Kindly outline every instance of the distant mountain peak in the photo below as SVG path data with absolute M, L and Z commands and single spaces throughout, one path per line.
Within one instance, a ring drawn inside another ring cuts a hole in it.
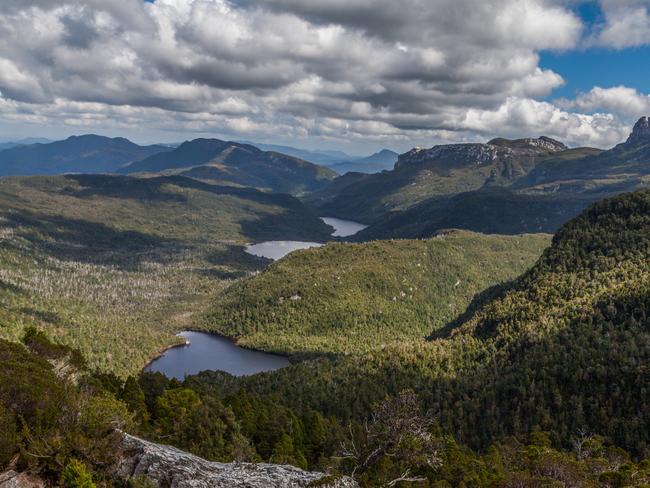
M 496 138 L 491 140 L 486 144 L 491 145 L 510 147 L 517 147 L 521 148 L 528 147 L 553 152 L 559 152 L 569 149 L 565 144 L 561 142 L 546 136 L 541 136 L 538 138 L 525 138 L 512 140 L 503 138 Z
M 640 141 L 641 140 L 646 140 L 650 143 L 650 118 L 646 116 L 642 116 L 636 123 L 633 128 L 632 132 L 628 138 L 627 143 Z

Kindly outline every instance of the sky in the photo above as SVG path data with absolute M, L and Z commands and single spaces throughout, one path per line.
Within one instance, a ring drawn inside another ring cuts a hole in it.
M 554 137 L 572 146 L 610 147 L 624 140 L 638 117 L 650 114 L 650 0 L 154 0 L 1 0 L 0 15 L 0 141 L 30 137 L 62 138 L 74 134 L 92 133 L 127 137 L 137 142 L 176 142 L 201 137 L 256 141 L 367 154 L 384 147 L 403 152 L 415 146 L 428 147 L 441 143 L 485 141 L 493 137 Z

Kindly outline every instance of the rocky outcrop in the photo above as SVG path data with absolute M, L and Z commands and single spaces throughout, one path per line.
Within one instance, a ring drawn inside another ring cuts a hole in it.
M 125 481 L 135 477 L 145 477 L 157 487 L 174 488 L 300 488 L 309 486 L 313 482 L 324 481 L 318 486 L 326 488 L 355 488 L 359 486 L 353 480 L 346 478 L 327 482 L 324 473 L 304 471 L 296 467 L 261 463 L 227 463 L 211 462 L 175 448 L 146 441 L 129 435 L 125 435 L 124 442 L 125 455 L 117 470 L 117 477 Z
M 566 145 L 561 142 L 546 136 L 542 136 L 538 138 L 525 138 L 512 140 L 503 138 L 496 138 L 491 140 L 486 144 L 508 147 L 516 150 L 534 152 L 534 153 L 543 152 L 550 153 L 559 152 L 569 149 Z
M 650 142 L 650 118 L 645 116 L 639 119 L 634 126 L 632 132 L 625 143 L 632 143 L 641 141 L 645 141 Z
M 45 488 L 45 482 L 40 478 L 24 473 L 18 473 L 12 470 L 0 474 L 0 488 Z
M 543 136 L 539 138 L 531 138 L 512 140 L 501 138 L 491 140 L 487 144 L 475 143 L 439 145 L 428 149 L 416 148 L 399 156 L 395 169 L 408 165 L 436 161 L 454 162 L 458 165 L 480 165 L 491 164 L 497 161 L 506 162 L 515 158 L 539 156 L 563 151 L 569 149 L 562 142 Z

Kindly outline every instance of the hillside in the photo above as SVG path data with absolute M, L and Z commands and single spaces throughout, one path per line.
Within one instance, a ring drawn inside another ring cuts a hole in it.
M 630 191 L 647 186 L 650 179 L 650 123 L 648 117 L 642 117 L 636 123 L 631 134 L 626 141 L 609 150 L 588 155 L 582 158 L 571 161 L 547 161 L 540 164 L 515 186 L 529 192 L 550 193 L 577 193 L 601 196 L 609 194 Z
M 483 232 L 510 233 L 533 232 L 555 232 L 562 224 L 592 203 L 617 194 L 647 188 L 650 183 L 650 136 L 648 132 L 648 119 L 644 117 L 638 121 L 627 141 L 607 151 L 585 148 L 563 150 L 541 159 L 526 173 L 510 181 L 488 181 L 478 190 L 434 196 L 402 209 L 395 210 L 384 204 L 387 211 L 355 239 L 399 238 L 417 238 L 430 236 L 445 228 L 461 228 Z M 328 203 L 332 195 L 348 195 L 362 208 L 373 203 L 364 201 L 369 195 L 361 187 L 369 181 L 361 175 L 351 175 L 346 178 L 339 178 L 327 188 L 311 195 L 311 203 L 333 212 L 330 207 L 340 201 L 338 196 Z M 500 139 L 489 142 L 493 145 L 501 144 Z M 391 174 L 384 175 L 387 182 Z M 413 188 L 419 187 L 414 181 Z
M 123 176 L 73 175 L 67 176 L 6 178 L 0 181 L 0 316 L 0 337 L 16 340 L 28 325 L 42 326 L 55 340 L 81 349 L 92 366 L 122 374 L 136 371 L 161 349 L 180 340 L 171 333 L 191 325 L 193 313 L 202 310 L 211 295 L 226 286 L 231 280 L 261 268 L 266 262 L 244 253 L 246 242 L 271 239 L 327 240 L 331 229 L 296 199 L 287 195 L 268 194 L 256 190 L 216 186 L 181 177 L 140 179 Z
M 517 192 L 506 188 L 488 187 L 476 191 L 457 194 L 450 197 L 434 197 L 403 211 L 392 212 L 381 220 L 358 233 L 352 238 L 356 241 L 397 238 L 427 238 L 447 229 L 456 228 L 486 233 L 493 233 L 510 235 L 522 233 L 536 233 L 540 232 L 553 233 L 570 218 L 576 215 L 593 201 L 593 197 L 568 194 L 530 194 Z
M 650 191 L 617 196 L 592 206 L 563 227 L 554 238 L 552 244 L 532 269 L 510 285 L 495 287 L 479 294 L 465 314 L 433 334 L 432 341 L 413 341 L 390 345 L 380 351 L 328 360 L 308 361 L 262 377 L 235 380 L 208 374 L 196 379 L 202 384 L 227 389 L 245 387 L 252 391 L 277 393 L 295 403 L 344 417 L 359 417 L 386 394 L 395 394 L 407 387 L 417 391 L 442 428 L 475 447 L 485 447 L 496 440 L 538 429 L 546 431 L 555 445 L 571 446 L 580 435 L 600 434 L 642 457 L 650 452 L 650 402 L 646 401 L 650 382 L 650 330 L 648 326 L 650 286 Z M 300 385 L 300 399 L 290 394 Z
M 174 150 L 153 156 L 123 168 L 122 173 L 155 173 L 178 174 L 217 183 L 230 183 L 267 189 L 275 192 L 297 194 L 318 189 L 333 179 L 336 175 L 333 171 L 297 158 L 280 153 L 263 151 L 251 145 L 212 139 L 197 139 L 182 144 Z
M 290 146 L 275 144 L 262 143 L 246 141 L 236 141 L 243 144 L 251 145 L 256 147 L 263 151 L 276 152 L 288 155 L 323 166 L 329 166 L 346 161 L 356 159 L 355 157 L 339 150 L 311 149 L 298 148 Z
M 380 241 L 363 244 L 330 244 L 324 247 L 297 252 L 275 263 L 258 275 L 233 285 L 216 299 L 206 317 L 204 328 L 237 338 L 241 345 L 284 353 L 355 352 L 375 349 L 384 344 L 402 340 L 419 340 L 463 311 L 473 296 L 488 286 L 511 279 L 527 269 L 538 257 L 549 242 L 549 235 L 531 235 L 512 237 L 489 236 L 464 232 L 453 232 L 444 236 L 424 241 Z
M 153 146 L 139 146 L 124 138 L 111 138 L 94 135 L 84 135 L 82 136 L 73 136 L 65 140 L 48 143 L 40 143 L 18 146 L 0 151 L 0 176 L 21 175 L 50 175 L 66 173 L 100 173 L 115 172 L 121 167 L 129 163 L 169 150 L 169 148 L 157 145 Z
M 480 189 L 485 186 L 508 186 L 531 170 L 542 160 L 569 151 L 564 145 L 551 139 L 542 137 L 538 139 L 528 139 L 516 140 L 496 139 L 484 144 L 456 144 L 436 146 L 430 149 L 416 148 L 400 156 L 393 170 L 358 178 L 349 184 L 341 185 L 334 182 L 329 193 L 325 190 L 309 201 L 319 207 L 324 214 L 362 222 L 368 224 L 378 221 L 390 212 L 404 210 L 433 197 L 443 197 Z
M 348 161 L 329 165 L 331 169 L 342 175 L 349 172 L 355 172 L 367 174 L 378 173 L 385 170 L 392 170 L 400 155 L 388 149 L 384 149 L 365 158 L 352 159 Z

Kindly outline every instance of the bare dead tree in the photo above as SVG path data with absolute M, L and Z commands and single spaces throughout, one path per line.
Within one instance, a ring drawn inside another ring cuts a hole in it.
M 342 445 L 340 458 L 348 460 L 352 466 L 349 474 L 354 478 L 362 473 L 370 471 L 382 458 L 390 458 L 404 468 L 395 477 L 384 482 L 384 486 L 392 487 L 401 482 L 418 482 L 425 481 L 424 477 L 411 475 L 411 470 L 425 467 L 434 468 L 441 465 L 440 442 L 431 433 L 431 428 L 434 422 L 433 418 L 422 415 L 417 396 L 413 391 L 407 390 L 392 398 L 388 398 L 377 405 L 371 416 L 360 429 L 353 429 L 352 425 L 349 426 L 349 437 Z

